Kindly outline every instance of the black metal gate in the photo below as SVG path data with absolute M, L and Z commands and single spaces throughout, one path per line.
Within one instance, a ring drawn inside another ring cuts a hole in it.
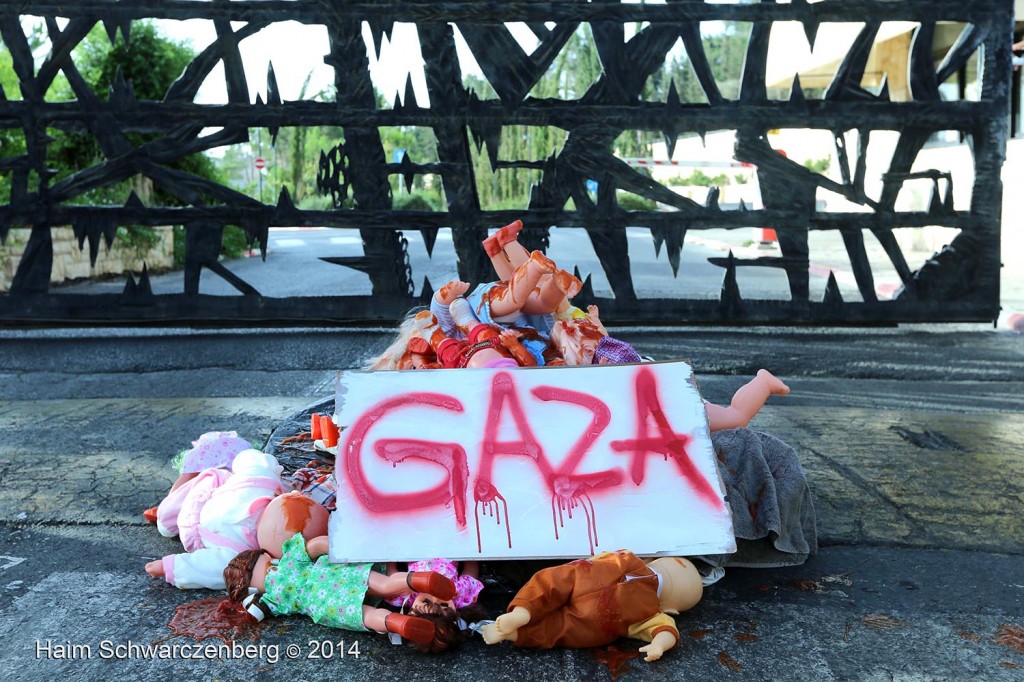
M 612 296 L 596 297 L 588 286 L 578 300 L 599 303 L 604 319 L 621 322 L 866 324 L 905 321 L 990 321 L 998 317 L 1000 210 L 1011 72 L 1012 3 L 1008 0 L 841 0 L 714 4 L 691 0 L 648 5 L 607 0 L 547 2 L 272 0 L 195 1 L 83 0 L 67 2 L 0 0 L 0 32 L 21 92 L 0 92 L 0 132 L 21 131 L 25 148 L 0 152 L 0 172 L 8 179 L 10 197 L 0 196 L 0 239 L 20 230 L 29 235 L 8 292 L 0 296 L 0 319 L 6 323 L 307 323 L 393 320 L 429 297 L 434 281 L 413 295 L 422 277 L 410 267 L 403 230 L 420 230 L 429 249 L 439 228 L 451 228 L 460 278 L 484 282 L 495 277 L 479 244 L 489 229 L 522 217 L 525 245 L 544 249 L 552 226 L 585 230 L 607 278 Z M 369 274 L 373 296 L 265 297 L 218 261 L 225 225 L 237 225 L 261 248 L 272 226 L 359 228 L 364 256 L 333 260 Z M 345 140 L 322 150 L 319 186 L 336 200 L 333 210 L 299 210 L 287 189 L 269 203 L 170 166 L 178 159 L 219 146 L 244 143 L 253 127 L 273 136 L 284 126 L 342 126 Z M 154 296 L 145 271 L 118 294 L 56 295 L 50 290 L 54 226 L 69 226 L 93 255 L 125 225 L 183 225 L 186 242 L 181 293 Z M 211 21 L 217 33 L 159 101 L 140 101 L 124 78 L 100 95 L 87 86 L 71 52 L 98 23 L 129 38 L 132 23 L 146 18 Z M 680 138 L 718 130 L 735 131 L 734 161 L 755 165 L 763 207 L 726 206 L 713 188 L 702 202 L 682 196 L 617 157 L 616 141 L 625 130 L 663 133 L 670 152 Z M 712 259 L 721 269 L 721 293 L 713 298 L 637 296 L 631 271 L 626 226 L 647 228 L 676 271 L 688 236 L 705 229 L 774 226 L 782 256 Z M 267 101 L 251 102 L 238 44 L 272 23 L 288 21 L 327 27 L 337 101 L 282 101 L 273 69 L 267 76 Z M 781 97 L 766 73 L 774 26 L 799 21 L 809 46 L 832 23 L 859 27 L 827 87 L 806 91 L 796 76 Z M 422 48 L 430 106 L 420 106 L 410 94 L 393 106 L 379 104 L 370 81 L 363 22 L 374 36 L 388 35 L 396 22 L 414 22 Z M 576 32 L 584 30 L 603 71 L 586 90 L 557 98 L 532 96 L 530 91 Z M 493 172 L 530 168 L 539 178 L 521 209 L 496 210 L 480 203 L 472 158 L 474 148 L 489 155 Z M 821 295 L 811 296 L 809 236 L 820 231 L 840 234 L 859 296 L 846 301 L 833 276 Z M 879 37 L 896 22 L 915 22 L 908 29 L 905 95 L 865 84 L 865 70 Z M 830 132 L 836 180 L 783 157 L 770 144 L 769 130 L 806 128 Z M 736 92 L 725 92 L 702 35 L 702 24 L 740 21 L 749 35 Z M 951 169 L 921 164 L 920 151 L 940 131 L 953 131 L 970 145 L 972 165 L 970 201 L 955 202 Z M 89 134 L 104 157 L 58 180 L 47 161 L 52 129 Z M 437 138 L 437 161 L 386 160 L 378 131 L 384 126 L 424 126 Z M 499 141 L 506 126 L 544 126 L 565 130 L 564 143 L 544 158 L 503 158 Z M 660 102 L 644 98 L 644 86 L 681 44 L 704 101 L 682 101 L 674 84 Z M 442 182 L 447 211 L 392 211 L 391 175 L 409 184 L 419 174 L 433 174 Z M 952 244 L 913 272 L 892 230 L 931 226 L 960 229 Z M 146 205 L 134 194 L 117 206 L 89 205 L 89 191 L 141 175 L 178 199 L 177 206 Z M 781 268 L 788 282 L 789 300 L 759 300 L 743 295 L 737 282 L 738 268 Z M 891 300 L 879 300 L 865 238 L 877 240 L 904 288 Z M 483 97 L 463 83 L 455 34 L 470 48 L 495 96 Z M 870 177 L 866 160 L 879 131 L 894 131 L 899 137 L 882 177 Z M 194 102 L 200 82 L 222 65 L 229 101 L 219 106 Z M 50 53 L 33 54 L 26 36 L 25 16 L 45 17 Z M 928 206 L 905 210 L 897 199 L 908 182 L 931 185 Z M 969 65 L 978 72 L 971 96 L 945 101 L 942 84 L 963 79 Z M 200 275 L 225 277 L 237 291 L 235 296 L 200 295 Z M 68 80 L 76 98 L 54 103 L 45 95 L 59 73 Z M 625 210 L 623 192 L 659 202 L 664 210 Z M 522 22 L 537 39 L 530 52 L 514 39 L 509 22 Z M 845 210 L 825 210 L 816 199 L 824 191 L 844 200 Z M 959 35 L 936 55 L 937 33 L 952 27 Z

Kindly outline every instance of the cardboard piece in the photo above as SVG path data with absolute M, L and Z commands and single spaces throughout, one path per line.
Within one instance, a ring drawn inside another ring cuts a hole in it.
M 339 373 L 335 420 L 342 430 L 336 464 L 338 483 L 337 508 L 330 521 L 330 559 L 335 562 L 416 560 L 435 556 L 452 559 L 573 558 L 625 547 L 641 555 L 691 555 L 735 552 L 731 517 L 711 446 L 703 403 L 687 362 L 673 362 L 505 370 L 479 369 Z

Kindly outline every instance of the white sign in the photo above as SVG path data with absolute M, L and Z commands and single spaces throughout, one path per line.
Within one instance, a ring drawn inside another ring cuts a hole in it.
M 335 421 L 342 428 L 336 464 L 338 483 L 337 508 L 330 521 L 330 561 L 406 561 L 442 556 L 451 560 L 518 558 L 574 558 L 623 547 L 641 555 L 690 555 L 735 552 L 731 518 L 711 446 L 703 403 L 686 362 L 519 369 L 459 369 L 339 373 Z

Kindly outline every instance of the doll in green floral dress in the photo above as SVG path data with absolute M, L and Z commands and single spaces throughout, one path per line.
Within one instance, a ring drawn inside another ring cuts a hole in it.
M 396 613 L 363 603 L 367 596 L 387 598 L 411 592 L 425 592 L 443 600 L 453 599 L 456 592 L 455 584 L 444 575 L 431 571 L 403 572 L 386 575 L 371 563 L 337 564 L 328 562 L 328 536 L 315 537 L 307 541 L 298 533 L 284 543 L 282 559 L 275 560 L 261 550 L 245 550 L 230 562 L 224 573 L 229 598 L 242 603 L 254 618 L 261 621 L 267 612 L 273 615 L 305 614 L 317 624 L 356 631 L 394 632 L 414 642 L 429 642 L 435 635 L 435 625 L 429 619 Z

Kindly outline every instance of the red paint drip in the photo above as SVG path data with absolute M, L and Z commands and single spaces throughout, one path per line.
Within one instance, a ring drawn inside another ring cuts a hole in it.
M 638 367 L 635 376 L 637 435 L 635 439 L 612 441 L 610 445 L 613 451 L 631 454 L 630 472 L 635 485 L 642 485 L 645 475 L 647 453 L 659 454 L 672 461 L 696 494 L 714 508 L 723 509 L 723 503 L 709 483 L 693 463 L 687 451 L 687 446 L 692 439 L 689 435 L 674 433 L 663 410 L 654 373 L 648 367 Z M 654 421 L 658 433 L 650 434 L 649 418 Z
M 556 489 L 552 496 L 552 517 L 556 541 L 559 537 L 558 526 L 564 527 L 563 510 L 567 513 L 569 518 L 572 519 L 573 510 L 578 506 L 582 507 L 586 519 L 589 554 L 594 554 L 594 548 L 599 545 L 597 531 L 596 512 L 591 499 L 584 488 L 580 486 L 571 487 L 568 481 L 563 480 L 556 485 Z M 557 521 L 555 515 L 556 506 L 558 511 Z
M 499 501 L 503 505 L 506 522 L 506 529 L 508 541 L 508 548 L 512 549 L 512 541 L 509 515 L 507 502 L 503 496 L 489 483 L 478 481 L 474 490 L 475 502 L 474 510 L 478 544 L 478 553 L 482 553 L 482 541 L 480 527 L 480 510 L 482 506 L 484 516 L 494 516 L 497 525 L 501 525 L 501 513 L 498 508 Z
M 176 606 L 174 615 L 168 625 L 176 636 L 188 636 L 200 641 L 214 637 L 218 638 L 227 643 L 237 640 L 246 639 L 253 641 L 259 640 L 259 633 L 262 624 L 258 622 L 243 609 L 240 603 L 223 598 L 208 598 Z

